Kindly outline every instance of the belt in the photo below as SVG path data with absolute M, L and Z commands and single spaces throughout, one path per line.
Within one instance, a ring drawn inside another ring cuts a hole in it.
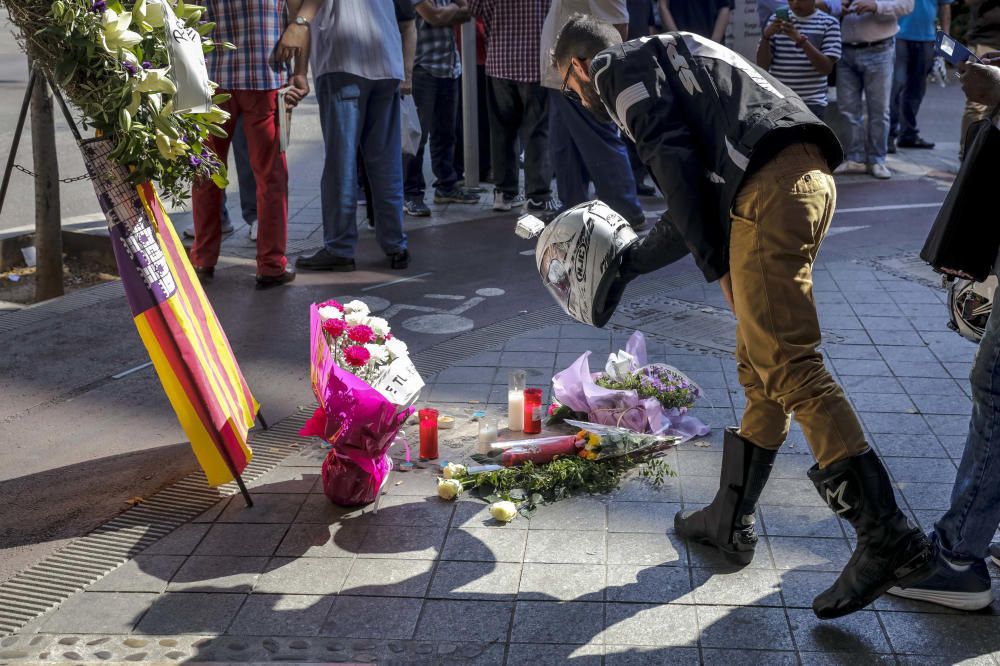
M 881 40 L 870 42 L 858 42 L 846 43 L 843 45 L 855 48 L 869 48 L 883 45 L 888 43 L 892 41 L 895 37 L 890 37 Z

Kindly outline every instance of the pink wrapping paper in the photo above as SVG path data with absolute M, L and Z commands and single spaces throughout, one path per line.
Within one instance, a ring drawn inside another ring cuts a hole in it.
M 556 438 L 547 438 L 543 441 L 534 442 L 527 440 L 523 443 L 504 450 L 501 459 L 501 464 L 507 467 L 517 466 L 527 461 L 537 464 L 544 464 L 550 462 L 557 456 L 565 456 L 576 455 L 578 450 L 576 435 L 570 435 Z

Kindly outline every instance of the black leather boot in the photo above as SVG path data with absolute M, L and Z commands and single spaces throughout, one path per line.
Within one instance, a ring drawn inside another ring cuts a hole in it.
M 684 538 L 717 547 L 729 561 L 742 565 L 749 564 L 753 557 L 758 539 L 755 528 L 755 513 L 757 502 L 770 475 L 777 452 L 760 448 L 740 436 L 734 428 L 728 428 L 724 435 L 724 448 L 719 490 L 712 503 L 701 510 L 679 512 L 675 517 L 675 530 Z
M 839 461 L 823 469 L 815 465 L 807 473 L 824 500 L 834 512 L 851 523 L 857 533 L 857 545 L 852 557 L 834 584 L 814 599 L 813 611 L 820 619 L 830 619 L 847 615 L 865 607 L 893 586 L 906 587 L 918 582 L 932 573 L 935 565 L 935 548 L 921 531 L 912 525 L 898 507 L 888 475 L 875 452 L 869 450 L 863 454 Z

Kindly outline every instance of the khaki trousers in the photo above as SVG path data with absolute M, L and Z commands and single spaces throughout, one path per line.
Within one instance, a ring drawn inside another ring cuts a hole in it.
M 796 418 L 821 468 L 868 449 L 858 418 L 840 388 L 828 372 L 817 348 L 822 339 L 812 290 L 812 270 L 818 249 L 829 227 L 836 204 L 836 186 L 820 149 L 812 144 L 792 144 L 750 176 L 742 186 L 733 204 L 730 249 L 730 267 L 737 324 L 737 361 L 739 378 L 747 399 L 739 434 L 761 448 L 778 449 L 788 434 L 791 414 Z

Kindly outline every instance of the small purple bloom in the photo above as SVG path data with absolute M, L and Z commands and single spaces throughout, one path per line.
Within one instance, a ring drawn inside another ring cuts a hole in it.
M 143 69 L 150 69 L 152 68 L 152 64 L 149 60 L 146 60 L 142 61 L 141 65 Z
M 91 11 L 95 13 L 102 13 L 106 10 L 107 6 L 106 0 L 94 0 L 91 7 Z
M 202 161 L 199 157 L 191 155 L 190 160 L 190 164 L 195 167 L 199 167 L 202 163 Z
M 138 73 L 138 69 L 135 65 L 128 61 L 124 61 L 122 64 L 123 69 L 128 72 L 130 76 L 134 76 Z

